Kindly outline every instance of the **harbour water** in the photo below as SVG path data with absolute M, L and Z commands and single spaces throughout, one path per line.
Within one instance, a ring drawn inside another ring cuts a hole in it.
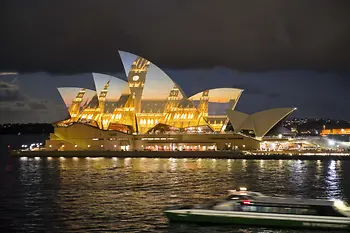
M 299 197 L 322 198 L 338 198 L 346 201 L 350 200 L 350 161 L 343 161 L 259 160 L 195 159 L 105 158 L 57 158 L 53 159 L 41 158 L 24 159 L 2 156 L 0 168 L 0 232 L 143 232 L 240 232 L 244 233 L 265 232 L 300 232 L 300 230 L 263 228 L 236 226 L 204 226 L 193 224 L 169 224 L 162 211 L 165 207 L 186 203 L 200 203 L 212 198 L 224 197 L 227 190 L 242 186 L 271 195 L 289 195 Z

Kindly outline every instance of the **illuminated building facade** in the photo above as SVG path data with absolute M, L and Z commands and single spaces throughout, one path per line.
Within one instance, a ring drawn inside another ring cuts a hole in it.
M 127 82 L 112 76 L 102 74 L 92 73 L 96 90 L 69 88 L 59 88 L 59 92 L 68 108 L 70 116 L 65 120 L 55 123 L 55 131 L 46 142 L 47 149 L 58 150 L 209 150 L 240 148 L 255 149 L 259 147 L 259 138 L 265 135 L 271 127 L 290 114 L 295 109 L 291 108 L 280 110 L 267 111 L 267 114 L 257 114 L 249 116 L 234 110 L 243 90 L 235 88 L 220 88 L 205 90 L 187 98 L 179 86 L 159 68 L 146 59 L 136 55 L 121 51 L 119 52 L 127 78 Z M 227 132 L 226 127 L 230 121 L 235 128 L 234 132 Z M 241 134 L 246 129 L 256 131 L 254 136 Z
M 323 129 L 320 134 L 320 135 L 324 136 L 329 135 L 350 135 L 350 128 L 343 128 L 339 129 Z

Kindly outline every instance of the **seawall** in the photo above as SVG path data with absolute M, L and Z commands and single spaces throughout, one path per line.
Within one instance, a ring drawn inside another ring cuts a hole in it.
M 234 151 L 184 151 L 180 152 L 160 151 L 10 151 L 10 154 L 15 157 L 64 157 L 68 158 L 73 157 L 101 157 L 136 158 L 196 158 L 235 159 L 254 159 L 277 160 L 281 159 L 286 160 L 328 160 L 332 159 L 341 160 L 350 160 L 350 153 L 300 153 L 296 154 L 288 153 L 246 153 Z

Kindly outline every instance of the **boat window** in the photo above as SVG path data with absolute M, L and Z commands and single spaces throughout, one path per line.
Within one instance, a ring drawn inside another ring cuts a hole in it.
M 239 195 L 232 195 L 228 196 L 225 200 L 236 200 L 243 199 L 247 199 L 250 197 Z
M 310 215 L 316 215 L 317 213 L 316 211 L 312 209 L 302 208 L 282 207 L 271 207 L 267 206 L 247 205 L 242 205 L 241 208 L 242 211 L 251 212 L 271 213 L 288 214 Z

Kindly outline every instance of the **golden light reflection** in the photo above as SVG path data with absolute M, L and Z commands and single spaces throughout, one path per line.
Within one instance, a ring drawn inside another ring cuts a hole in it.
M 177 166 L 177 162 L 176 164 L 177 159 L 173 158 L 169 158 L 170 165 L 170 169 L 172 172 L 176 171 Z
M 242 169 L 245 173 L 246 172 L 247 166 L 247 164 L 246 159 L 243 159 L 242 162 Z
M 264 160 L 261 159 L 260 162 L 260 168 L 263 168 L 264 166 Z
M 340 167 L 341 165 L 341 160 L 337 160 L 337 166 Z
M 197 165 L 200 170 L 202 167 L 202 161 L 200 157 L 198 160 L 197 158 Z
M 211 159 L 211 163 L 212 161 L 211 165 L 212 169 L 215 169 L 216 165 L 216 159 Z
M 265 172 L 260 170 L 260 160 L 206 159 L 187 159 L 185 164 L 182 159 L 154 159 L 148 158 L 130 159 L 130 167 L 124 167 L 125 159 L 115 157 L 110 159 L 92 159 L 88 161 L 80 158 L 78 163 L 69 157 L 63 162 L 56 161 L 51 163 L 27 162 L 20 160 L 20 182 L 31 186 L 33 188 L 41 187 L 43 183 L 40 179 L 49 183 L 58 179 L 60 183 L 59 189 L 61 190 L 59 204 L 63 210 L 69 210 L 74 207 L 77 212 L 68 211 L 66 218 L 75 219 L 77 214 L 84 213 L 91 216 L 112 217 L 119 213 L 125 214 L 122 220 L 126 222 L 132 218 L 137 221 L 138 216 L 144 217 L 145 211 L 151 211 L 152 216 L 159 216 L 156 221 L 161 221 L 167 225 L 166 217 L 161 216 L 162 209 L 168 206 L 173 206 L 191 201 L 200 203 L 207 198 L 218 198 L 226 194 L 227 189 L 245 186 L 251 191 L 270 190 L 267 192 L 280 194 L 295 193 L 307 196 L 311 189 L 305 186 L 310 184 L 305 181 L 312 178 L 313 189 L 321 190 L 320 196 L 340 197 L 341 193 L 340 180 L 344 177 L 344 173 L 339 172 L 339 161 L 334 161 L 327 164 L 329 174 L 321 172 L 321 179 L 315 179 L 313 173 L 318 165 L 316 161 L 309 162 L 305 167 L 305 161 L 292 161 L 292 165 L 288 166 L 285 160 L 276 161 L 264 160 Z M 53 175 L 46 176 L 44 166 L 48 166 L 51 174 L 53 167 L 58 168 Z M 74 230 L 75 224 L 69 220 L 67 230 Z M 300 184 L 297 177 L 306 177 Z M 332 171 L 336 172 L 336 176 L 332 181 Z M 211 169 L 214 161 L 216 163 L 215 170 Z M 279 167 L 282 163 L 284 165 L 283 172 Z M 113 221 L 109 224 L 114 228 Z M 98 224 L 98 219 L 92 224 Z M 298 170 L 298 163 L 302 167 Z M 73 193 L 76 189 L 80 193 Z M 292 175 L 294 179 L 288 180 Z M 289 183 L 284 186 L 283 182 Z
M 125 158 L 124 161 L 124 166 L 129 167 L 131 164 L 131 158 Z
M 283 164 L 283 160 L 280 159 L 279 162 L 279 167 L 282 168 Z

